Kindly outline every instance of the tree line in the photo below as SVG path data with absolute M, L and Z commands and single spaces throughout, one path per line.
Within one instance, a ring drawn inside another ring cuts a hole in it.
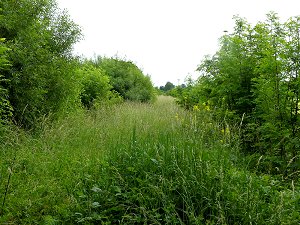
M 230 34 L 226 33 L 221 37 L 219 50 L 213 56 L 206 56 L 197 69 L 201 74 L 197 81 L 188 85 L 178 97 L 179 104 L 189 109 L 195 107 L 213 111 L 214 117 L 224 124 L 230 125 L 232 131 L 235 126 L 240 133 L 243 151 L 255 155 L 255 163 L 262 165 L 261 169 L 265 172 L 278 173 L 288 176 L 295 176 L 299 173 L 300 165 L 300 110 L 299 95 L 300 81 L 299 77 L 300 67 L 300 17 L 293 17 L 285 22 L 281 22 L 277 14 L 272 12 L 267 15 L 266 21 L 251 25 L 246 19 L 239 17 L 234 17 L 235 23 L 234 31 Z
M 150 77 L 145 75 L 133 62 L 119 58 L 110 58 L 98 57 L 94 59 L 84 59 L 73 56 L 72 51 L 74 44 L 83 38 L 80 27 L 72 21 L 67 12 L 59 9 L 55 0 L 21 0 L 17 1 L 7 0 L 1 0 L 0 5 L 0 126 L 14 124 L 29 129 L 34 128 L 41 118 L 47 115 L 56 118 L 83 107 L 89 109 L 106 101 L 115 102 L 125 100 L 150 101 L 154 96 L 154 90 Z

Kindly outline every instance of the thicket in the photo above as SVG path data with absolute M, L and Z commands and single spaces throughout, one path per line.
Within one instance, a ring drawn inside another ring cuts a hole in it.
M 66 12 L 58 9 L 55 1 L 49 0 L 41 0 L 37 1 L 23 0 L 17 1 L 3 0 L 0 4 L 1 11 L 0 32 L 1 36 L 6 39 L 5 43 L 10 50 L 7 58 L 10 62 L 11 66 L 9 70 L 1 71 L 6 82 L 2 84 L 3 88 L 7 90 L 6 101 L 9 102 L 13 112 L 13 121 L 19 125 L 28 128 L 32 128 L 39 118 L 50 113 L 56 113 L 67 111 L 77 105 L 78 102 L 79 84 L 73 74 L 76 66 L 71 54 L 73 44 L 79 40 L 81 36 L 79 27 L 71 21 Z
M 110 78 L 111 83 L 112 87 L 112 90 L 120 94 L 120 96 L 127 100 L 146 102 L 152 101 L 155 97 L 155 90 L 151 81 L 150 76 L 143 74 L 142 70 L 137 67 L 133 62 L 118 58 L 97 57 L 97 58 L 93 60 L 93 64 L 98 68 L 103 69 Z
M 88 109 L 96 108 L 104 104 L 111 104 L 118 103 L 124 101 L 120 94 L 112 90 L 112 86 L 110 82 L 110 78 L 105 71 L 100 68 L 95 67 L 90 60 L 83 60 L 80 66 L 76 71 L 80 80 L 81 86 L 80 99 L 83 106 Z
M 6 81 L 3 75 L 2 76 L 0 72 L 0 127 L 4 123 L 9 120 L 9 119 L 12 115 L 12 110 L 9 102 L 7 98 L 7 89 L 4 88 L 3 85 Z M 8 68 L 9 66 L 9 62 L 7 59 L 7 51 L 9 50 L 3 42 L 6 40 L 4 38 L 0 38 L 0 71 L 4 71 L 3 70 Z
M 55 0 L 22 0 L 18 1 L 2 0 L 0 4 L 0 83 L 0 123 L 13 123 L 21 127 L 28 129 L 36 128 L 47 117 L 54 119 L 83 108 L 89 109 L 104 102 L 120 102 L 122 98 L 131 100 L 150 101 L 153 97 L 153 87 L 149 76 L 145 76 L 139 68 L 131 62 L 118 59 L 103 59 L 99 68 L 99 62 L 93 63 L 89 60 L 77 58 L 72 55 L 73 44 L 82 38 L 80 27 L 74 23 L 66 12 L 59 9 Z
M 264 172 L 279 174 L 286 178 L 298 177 L 300 167 L 300 112 L 299 95 L 300 81 L 299 77 L 300 67 L 300 17 L 293 17 L 284 23 L 280 22 L 279 17 L 273 12 L 267 14 L 266 21 L 251 25 L 243 18 L 235 17 L 234 33 L 223 35 L 220 40 L 220 49 L 212 56 L 206 56 L 198 68 L 201 74 L 197 81 L 186 88 L 179 98 L 179 103 L 187 108 L 200 108 L 213 111 L 215 118 L 223 122 L 228 129 L 238 128 L 241 136 L 243 150 L 255 157 L 253 166 L 260 165 L 258 169 Z

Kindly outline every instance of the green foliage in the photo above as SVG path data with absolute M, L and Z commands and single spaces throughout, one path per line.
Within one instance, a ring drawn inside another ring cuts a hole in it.
M 124 99 L 129 100 L 145 102 L 148 102 L 154 99 L 155 91 L 149 76 L 145 76 L 143 73 L 133 62 L 115 58 L 99 58 L 93 63 L 98 67 L 104 70 L 109 77 L 112 87 L 113 85 L 113 90 L 120 94 Z
M 5 39 L 4 38 L 0 38 L 0 126 L 5 123 L 6 123 L 11 119 L 12 115 L 12 108 L 8 99 L 8 96 L 7 91 L 3 86 L 4 83 L 8 82 L 8 80 L 4 79 L 3 75 L 1 75 L 3 71 L 9 67 L 9 62 L 7 59 L 7 51 L 9 50 L 4 43 Z
M 208 96 L 211 92 L 211 90 L 209 84 L 205 85 L 206 82 L 210 83 L 210 80 L 205 77 L 200 77 L 197 83 L 193 83 L 191 82 L 184 88 L 180 90 L 182 91 L 177 91 L 177 96 L 176 94 L 178 104 L 187 109 L 191 109 L 195 106 L 200 104 L 206 104 L 208 101 Z
M 258 175 L 248 170 L 248 161 L 239 152 L 239 140 L 233 132 L 223 132 L 220 124 L 215 122 L 207 111 L 196 110 L 190 112 L 176 106 L 172 97 L 160 96 L 155 104 L 144 104 L 132 102 L 71 115 L 45 128 L 44 132 L 37 136 L 22 132 L 11 132 L 0 145 L 0 193 L 2 197 L 10 174 L 11 177 L 4 207 L 0 206 L 0 223 L 25 224 L 233 224 L 297 224 L 299 220 L 300 204 L 299 183 L 286 181 L 271 175 Z M 258 168 L 269 159 L 262 158 L 259 162 L 252 160 Z
M 29 128 L 34 127 L 37 120 L 41 117 L 52 113 L 57 114 L 68 111 L 78 105 L 80 89 L 79 83 L 74 76 L 76 65 L 72 60 L 71 54 L 72 46 L 80 37 L 80 29 L 71 21 L 66 12 L 58 10 L 55 1 L 49 0 L 38 0 L 34 1 L 26 0 L 15 1 L 3 0 L 0 4 L 2 9 L 0 23 L 0 32 L 7 40 L 7 45 L 11 50 L 9 53 L 9 59 L 12 65 L 11 69 L 3 74 L 5 79 L 11 80 L 4 88 L 7 89 L 11 105 L 14 111 L 14 121 L 20 125 Z
M 169 91 L 175 88 L 175 85 L 173 83 L 169 82 L 168 82 L 164 85 L 166 86 L 161 86 L 160 89 L 161 90 L 165 92 Z
M 213 114 L 217 120 L 234 125 L 239 124 L 243 149 L 248 153 L 258 152 L 263 155 L 267 155 L 272 160 L 264 172 L 275 173 L 275 166 L 278 173 L 288 176 L 294 176 L 299 173 L 300 147 L 299 137 L 300 133 L 299 106 L 299 76 L 300 66 L 299 59 L 300 21 L 299 17 L 291 18 L 287 23 L 280 23 L 278 16 L 274 13 L 268 13 L 266 22 L 261 22 L 252 27 L 243 18 L 235 17 L 236 25 L 232 34 L 225 34 L 220 40 L 220 48 L 214 56 L 205 58 L 197 69 L 202 73 L 196 83 L 186 89 L 179 98 L 179 103 L 187 108 L 200 107 L 204 106 L 213 109 Z
M 102 101 L 107 100 L 110 96 L 111 92 L 110 91 L 112 87 L 109 83 L 109 78 L 105 73 L 104 71 L 98 68 L 96 68 L 92 65 L 85 63 L 85 64 L 81 66 L 78 70 L 79 76 L 81 78 L 83 87 L 81 94 L 81 101 L 83 105 L 84 106 L 89 109 L 94 106 L 95 106 L 96 101 Z
M 176 86 L 173 83 L 169 82 L 168 82 L 164 85 L 166 86 L 160 86 L 158 90 L 159 95 L 165 95 L 175 97 L 175 98 L 178 97 L 182 96 L 182 94 L 187 85 L 183 84 Z
M 299 125 L 300 18 L 293 18 L 281 25 L 275 13 L 270 13 L 266 22 L 252 27 L 243 19 L 237 17 L 234 33 L 221 38 L 219 51 L 212 57 L 207 57 L 198 68 L 202 75 L 195 83 L 191 81 L 185 86 L 172 88 L 168 93 L 178 98 L 177 102 L 191 111 L 187 111 L 176 106 L 173 98 L 163 96 L 154 104 L 139 103 L 153 100 L 155 92 L 150 79 L 132 62 L 119 59 L 107 58 L 81 62 L 74 60 L 71 54 L 72 46 L 80 37 L 80 29 L 71 21 L 66 12 L 58 10 L 55 1 L 49 0 L 1 0 L 0 5 L 0 32 L 3 37 L 0 42 L 0 223 L 7 224 L 209 224 L 296 224 L 300 221 L 299 166 L 300 130 Z M 41 125 L 43 129 L 34 134 L 3 124 L 10 121 L 12 116 L 13 121 L 26 128 L 33 128 Z M 119 102 L 123 98 L 137 102 L 126 102 L 117 106 L 109 104 L 102 107 L 104 103 Z M 48 115 L 53 113 L 59 119 L 48 124 Z M 257 152 L 249 156 L 240 152 L 240 145 L 244 150 Z M 87 110 L 78 110 L 76 114 L 67 113 L 83 105 Z

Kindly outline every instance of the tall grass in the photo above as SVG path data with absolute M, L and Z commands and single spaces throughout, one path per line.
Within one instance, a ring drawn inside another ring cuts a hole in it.
M 127 103 L 117 106 L 113 106 L 90 112 L 77 114 L 44 128 L 44 132 L 36 138 L 25 133 L 13 131 L 1 145 L 0 186 L 1 201 L 6 196 L 5 202 L 0 213 L 0 223 L 13 224 L 221 224 L 298 224 L 300 217 L 300 195 L 297 181 L 284 182 L 268 175 L 258 175 L 247 170 L 247 163 L 239 154 L 239 139 L 231 133 L 222 131 L 222 127 L 211 119 L 208 112 L 188 112 L 176 106 L 173 99 L 168 97 L 159 97 L 158 101 L 154 104 Z

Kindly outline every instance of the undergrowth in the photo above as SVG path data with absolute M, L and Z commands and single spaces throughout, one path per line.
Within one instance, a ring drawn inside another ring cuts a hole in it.
M 0 195 L 0 224 L 298 224 L 300 217 L 300 199 L 298 180 L 283 180 L 273 176 L 248 170 L 248 160 L 240 156 L 239 149 L 239 139 L 235 133 L 212 121 L 209 112 L 196 110 L 192 112 L 188 112 L 176 106 L 171 98 L 161 96 L 155 104 L 125 103 L 118 106 L 110 106 L 97 110 L 73 115 L 54 124 L 44 126 L 43 134 L 33 135 L 19 131 L 5 131 L 0 146 Z

